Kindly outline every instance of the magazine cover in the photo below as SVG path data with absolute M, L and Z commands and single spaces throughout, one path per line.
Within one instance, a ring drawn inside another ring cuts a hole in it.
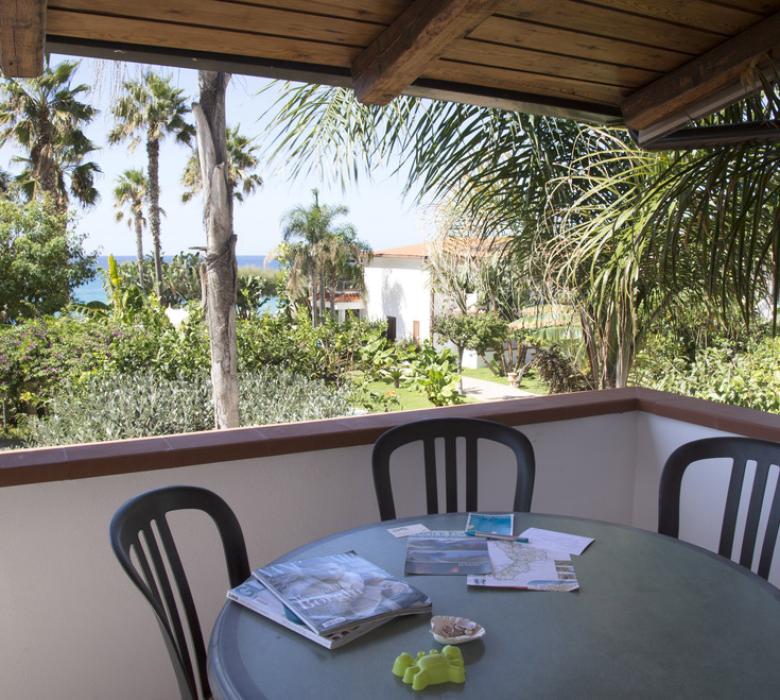
M 243 583 L 227 592 L 227 597 L 231 600 L 329 649 L 336 649 L 381 625 L 381 622 L 367 623 L 353 626 L 337 632 L 324 635 L 315 634 L 308 626 L 261 583 L 252 576 Z
M 254 570 L 254 576 L 264 584 L 288 607 L 314 631 L 320 634 L 342 630 L 358 623 L 383 620 L 404 614 L 429 611 L 432 603 L 427 596 L 409 584 L 392 576 L 382 569 L 352 552 L 276 564 Z
M 412 574 L 446 575 L 485 574 L 493 573 L 486 540 L 482 538 L 470 536 L 458 531 L 433 531 L 429 533 L 409 536 L 407 542 L 405 573 Z

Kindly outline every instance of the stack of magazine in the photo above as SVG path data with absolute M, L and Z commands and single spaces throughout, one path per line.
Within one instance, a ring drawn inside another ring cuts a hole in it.
M 351 552 L 302 560 L 275 564 L 255 570 L 252 578 L 228 592 L 227 597 L 329 649 L 337 648 L 398 616 L 431 612 L 431 601 L 427 596 L 409 584 L 392 576 L 386 571 Z

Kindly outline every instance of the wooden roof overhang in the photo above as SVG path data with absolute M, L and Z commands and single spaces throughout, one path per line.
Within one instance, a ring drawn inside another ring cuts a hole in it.
M 606 123 L 625 123 L 641 145 L 651 148 L 682 148 L 757 140 L 780 140 L 780 125 L 774 122 L 693 129 L 681 128 L 761 87 L 761 79 L 775 79 L 774 58 L 780 54 L 780 0 L 411 0 L 0 0 L 0 65 L 8 76 L 32 76 L 42 71 L 44 51 L 194 67 L 352 87 L 363 103 L 384 104 L 398 94 L 424 96 Z

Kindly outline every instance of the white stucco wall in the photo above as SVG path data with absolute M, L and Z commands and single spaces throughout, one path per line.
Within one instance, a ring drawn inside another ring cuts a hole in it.
M 422 258 L 383 257 L 374 257 L 365 269 L 364 274 L 366 290 L 366 310 L 369 320 L 380 321 L 392 316 L 396 318 L 396 334 L 398 339 L 411 339 L 413 335 L 413 321 L 420 321 L 420 340 L 430 339 L 430 296 L 429 275 L 423 268 Z

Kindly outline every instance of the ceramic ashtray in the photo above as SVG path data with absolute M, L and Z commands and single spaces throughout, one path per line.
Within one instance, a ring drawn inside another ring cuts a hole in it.
M 485 629 L 479 624 L 466 618 L 453 616 L 433 616 L 431 619 L 431 633 L 436 641 L 443 644 L 456 645 L 482 638 L 485 634 Z

